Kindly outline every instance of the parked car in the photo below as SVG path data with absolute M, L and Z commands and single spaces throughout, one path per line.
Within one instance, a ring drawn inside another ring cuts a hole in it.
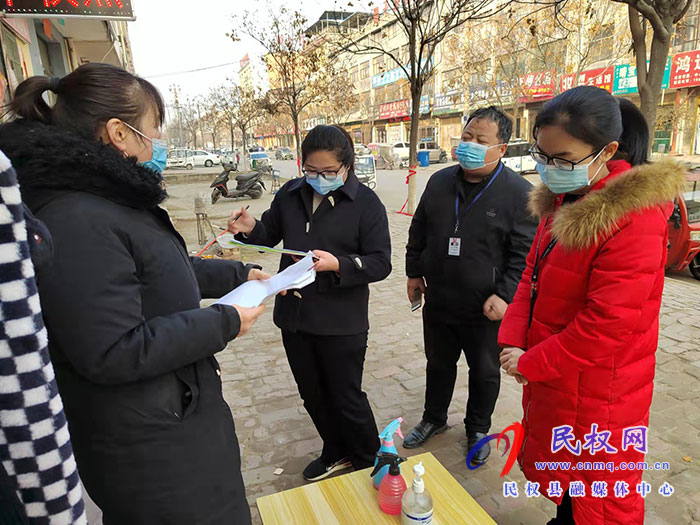
M 517 173 L 523 174 L 536 172 L 536 163 L 529 153 L 530 143 L 523 140 L 518 140 L 509 143 L 508 148 L 502 160 L 503 164 Z
M 195 165 L 195 158 L 192 150 L 181 148 L 169 150 L 166 161 L 166 169 L 177 168 L 185 168 L 191 170 Z
M 410 144 L 407 142 L 398 142 L 393 144 L 394 152 L 400 157 L 401 161 L 408 160 L 409 154 Z
M 261 171 L 272 170 L 272 165 L 271 160 L 266 152 L 252 152 L 250 155 L 251 165 L 251 169 L 257 171 Z
M 294 159 L 294 155 L 291 149 L 286 147 L 279 147 L 275 152 L 275 159 L 278 160 L 292 160 Z
M 226 150 L 222 152 L 221 157 L 221 161 L 222 165 L 232 165 L 235 172 L 238 168 L 238 165 L 236 153 L 235 151 L 230 151 Z
M 443 163 L 448 162 L 448 157 L 446 152 L 440 148 L 439 148 L 437 144 L 433 142 L 420 142 L 418 145 L 418 152 L 429 150 L 429 158 L 431 163 L 437 163 L 435 162 Z M 406 164 L 409 158 L 409 154 L 410 144 L 407 142 L 399 142 L 393 144 L 395 153 L 398 154 L 403 164 Z
M 457 161 L 458 160 L 456 156 L 456 150 L 458 146 L 461 141 L 461 137 L 451 137 L 450 141 L 451 145 L 451 157 L 453 161 Z
M 444 163 L 448 162 L 448 157 L 446 152 L 442 149 L 434 142 L 420 142 L 418 146 L 418 152 L 429 151 L 429 159 L 431 163 L 436 162 L 440 163 Z
M 220 164 L 221 162 L 220 156 L 209 152 L 204 150 L 195 150 L 193 151 L 195 162 L 195 166 L 211 167 L 216 164 Z

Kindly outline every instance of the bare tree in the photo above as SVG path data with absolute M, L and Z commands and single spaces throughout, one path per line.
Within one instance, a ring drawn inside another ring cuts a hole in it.
M 402 72 L 410 85 L 411 113 L 410 144 L 409 155 L 411 167 L 415 168 L 419 135 L 420 101 L 425 87 L 435 71 L 436 50 L 441 42 L 452 32 L 470 20 L 477 20 L 490 17 L 509 6 L 509 1 L 498 3 L 488 0 L 387 0 L 385 4 L 389 14 L 406 37 L 408 44 L 408 56 L 404 58 L 403 53 L 386 49 L 382 44 L 380 31 L 378 39 L 371 26 L 380 18 L 377 13 L 374 21 L 355 31 L 338 31 L 338 54 L 347 53 L 359 55 L 382 56 Z M 408 213 L 414 213 L 416 202 L 416 184 L 415 177 L 409 176 L 407 207 Z M 373 2 L 368 2 L 365 10 L 369 11 Z M 348 6 L 355 7 L 358 3 L 349 2 Z
M 300 159 L 301 136 L 300 131 L 300 117 L 303 111 L 314 102 L 319 102 L 319 97 L 328 81 L 327 71 L 324 67 L 324 46 L 312 44 L 306 33 L 308 21 L 300 12 L 290 10 L 284 7 L 275 11 L 268 5 L 265 29 L 261 31 L 260 22 L 260 10 L 246 12 L 243 16 L 240 27 L 234 30 L 229 36 L 236 42 L 242 34 L 246 34 L 260 44 L 267 51 L 264 60 L 267 67 L 271 87 L 267 95 L 267 105 L 271 113 L 281 110 L 289 115 L 293 123 L 296 142 L 297 155 Z
M 263 102 L 256 91 L 239 86 L 232 85 L 230 89 L 230 105 L 233 125 L 241 132 L 242 138 L 242 158 L 245 167 L 246 163 L 247 141 L 248 136 L 252 128 L 254 121 L 262 115 L 264 110 Z
M 180 105 L 180 111 L 182 118 L 182 126 L 187 134 L 187 144 L 188 148 L 192 143 L 192 147 L 196 149 L 198 144 L 197 139 L 197 135 L 200 130 L 201 125 L 197 109 L 195 105 L 188 103 Z
M 202 117 L 202 121 L 204 128 L 211 136 L 214 150 L 218 148 L 218 139 L 222 124 L 222 113 L 215 102 L 208 98 L 204 114 Z M 204 143 L 204 137 L 202 139 Z
M 628 6 L 629 25 L 631 33 L 637 68 L 637 82 L 641 105 L 641 109 L 651 129 L 655 123 L 663 78 L 675 25 L 682 20 L 693 2 L 698 0 L 611 0 Z M 651 26 L 651 37 L 649 61 L 647 65 L 647 54 L 648 30 Z
M 551 77 L 554 93 L 578 85 L 581 72 L 597 63 L 603 71 L 596 79 L 600 86 L 607 77 L 612 90 L 613 66 L 619 59 L 629 55 L 630 42 L 627 30 L 614 23 L 616 6 L 611 2 L 601 4 L 592 0 L 569 0 L 553 9 L 553 4 L 513 4 L 490 19 L 467 25 L 457 38 L 446 40 L 450 56 L 456 58 L 446 68 L 454 67 L 459 74 L 455 76 L 455 86 L 469 90 L 470 103 L 488 103 L 494 101 L 505 110 L 512 107 L 511 115 L 516 120 L 529 94 L 522 80 L 529 73 L 554 73 Z M 556 77 L 558 72 L 564 75 L 560 78 Z

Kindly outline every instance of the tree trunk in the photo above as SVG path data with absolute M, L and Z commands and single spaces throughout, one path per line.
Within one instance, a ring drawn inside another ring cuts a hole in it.
M 234 128 L 232 121 L 229 126 L 230 128 L 230 136 L 231 140 L 230 147 L 233 155 L 235 146 L 234 132 Z
M 650 131 L 650 147 L 653 142 L 653 134 L 663 81 L 664 72 L 669 53 L 670 45 L 670 39 L 662 40 L 655 33 L 652 41 L 649 67 L 645 84 L 639 86 L 640 104 L 640 108 L 647 121 Z
M 240 129 L 242 133 L 242 145 L 243 143 L 241 156 L 243 163 L 243 167 L 245 171 L 246 169 L 247 164 L 246 159 L 246 154 L 248 153 L 247 148 L 247 130 L 246 126 L 240 126 Z
M 299 115 L 295 112 L 293 112 L 292 115 L 295 136 L 297 157 L 298 177 L 302 177 L 301 166 L 301 136 L 299 126 Z
M 416 207 L 416 175 L 410 176 L 411 171 L 415 171 L 417 164 L 417 157 L 419 133 L 420 109 L 420 102 L 422 91 L 422 85 L 418 83 L 414 83 L 411 87 L 412 100 L 411 115 L 411 122 L 409 144 L 409 169 L 408 188 L 407 213 L 414 214 Z

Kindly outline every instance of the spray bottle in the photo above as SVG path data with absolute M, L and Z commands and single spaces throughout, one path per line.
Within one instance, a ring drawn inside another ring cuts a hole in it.
M 431 496 L 425 488 L 422 476 L 426 473 L 421 461 L 413 468 L 415 476 L 412 487 L 406 490 L 402 498 L 402 504 L 401 521 L 402 525 L 429 525 L 432 523 L 433 511 L 433 501 Z
M 393 437 L 394 433 L 398 433 L 401 438 L 404 439 L 400 426 L 403 420 L 399 417 L 388 424 L 379 436 L 381 440 L 381 444 L 379 452 L 386 453 L 399 454 L 394 444 Z M 375 489 L 378 489 L 382 480 L 388 472 L 389 468 L 388 466 L 383 466 L 373 478 L 373 482 Z M 375 461 L 375 467 L 376 467 L 378 460 L 377 458 Z
M 390 453 L 379 452 L 377 454 L 378 462 L 370 476 L 373 476 L 385 465 L 389 466 L 389 471 L 380 484 L 378 497 L 380 509 L 387 514 L 398 515 L 401 513 L 401 503 L 402 497 L 407 488 L 404 480 L 400 472 L 400 463 L 406 461 L 406 458 L 399 457 L 398 455 Z

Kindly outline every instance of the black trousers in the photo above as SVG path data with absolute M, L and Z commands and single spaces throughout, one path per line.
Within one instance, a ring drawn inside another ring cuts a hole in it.
M 283 341 L 289 363 L 305 407 L 324 443 L 322 457 L 326 462 L 333 462 L 346 457 L 350 458 L 355 469 L 362 469 L 373 465 L 379 446 L 378 431 L 367 396 L 361 389 L 364 360 L 367 346 L 367 332 L 346 336 L 319 336 L 299 332 L 295 333 L 282 330 Z
M 29 522 L 25 514 L 24 506 L 21 503 L 17 495 L 17 488 L 13 478 L 9 476 L 0 462 L 0 525 L 27 525 Z
M 427 361 L 427 379 L 425 405 L 423 419 L 434 424 L 442 426 L 447 422 L 448 409 L 453 395 L 457 372 L 457 363 L 463 351 L 469 367 L 468 399 L 464 421 L 467 433 L 477 432 L 488 433 L 491 425 L 491 419 L 500 388 L 500 367 L 499 356 L 500 350 L 497 340 L 500 323 L 486 319 L 458 324 L 447 324 L 423 311 L 424 342 Z
M 549 521 L 546 525 L 576 525 L 573 516 L 572 501 L 568 491 L 563 496 L 561 504 L 557 506 L 557 510 L 556 517 Z

